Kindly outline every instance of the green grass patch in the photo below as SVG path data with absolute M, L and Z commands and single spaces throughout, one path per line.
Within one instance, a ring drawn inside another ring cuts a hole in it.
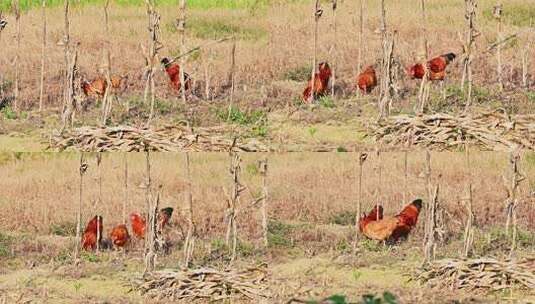
M 0 258 L 6 258 L 11 256 L 12 255 L 11 246 L 13 242 L 13 238 L 0 232 Z
M 76 224 L 73 222 L 61 222 L 63 223 L 51 224 L 50 229 L 50 233 L 54 235 L 61 236 L 75 236 L 76 234 Z
M 530 26 L 530 20 L 535 19 L 535 7 L 531 4 L 522 5 L 520 4 L 503 4 L 503 10 L 502 17 L 505 23 L 517 26 Z M 491 20 L 496 20 L 494 19 L 492 6 L 483 11 L 483 15 L 486 19 Z
M 342 211 L 342 212 L 331 215 L 329 219 L 329 223 L 334 224 L 346 226 L 353 225 L 355 224 L 355 220 L 356 214 L 355 212 L 346 211 Z
M 310 66 L 300 66 L 296 68 L 288 71 L 284 73 L 283 78 L 284 80 L 288 80 L 302 82 L 306 81 L 310 78 L 311 74 L 311 70 Z
M 266 7 L 270 4 L 270 0 L 188 0 L 187 3 L 188 8 L 197 9 L 246 9 L 252 11 Z M 121 6 L 144 6 L 144 2 L 137 0 L 114 0 L 114 3 Z M 40 6 L 40 1 L 32 0 L 20 0 L 20 5 L 23 10 L 26 10 Z M 78 0 L 77 2 L 73 2 L 73 6 L 103 4 L 105 0 Z M 178 0 L 155 0 L 156 6 L 177 6 Z M 0 5 L 0 10 L 10 10 L 12 5 L 10 0 L 1 0 Z M 50 7 L 60 6 L 64 4 L 64 0 L 48 0 L 46 4 Z
M 280 221 L 274 220 L 270 220 L 268 223 L 268 242 L 270 246 L 279 247 L 288 247 L 292 245 L 292 240 L 291 242 L 290 234 L 294 228 L 292 225 L 284 223 Z
M 241 25 L 232 23 L 228 20 L 222 19 L 192 19 L 188 24 L 189 28 L 188 29 L 192 34 L 194 36 L 201 39 L 218 39 L 230 36 L 234 36 L 242 40 L 258 40 L 267 36 L 267 31 L 261 28 Z

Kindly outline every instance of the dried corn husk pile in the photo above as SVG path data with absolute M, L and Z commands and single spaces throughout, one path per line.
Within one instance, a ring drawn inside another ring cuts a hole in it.
M 237 138 L 235 142 L 229 135 L 232 131 L 221 128 L 197 128 L 193 131 L 185 126 L 177 125 L 154 129 L 125 126 L 109 127 L 84 127 L 78 128 L 58 134 L 53 134 L 50 139 L 49 149 L 60 150 L 58 151 L 71 150 L 100 152 L 111 151 L 123 151 L 127 152 L 140 151 L 176 152 L 189 151 L 193 152 L 202 151 L 228 151 L 232 148 L 235 151 L 253 152 L 268 151 L 267 146 L 253 138 Z
M 500 261 L 493 258 L 461 259 L 449 259 L 439 260 L 434 262 L 418 272 L 415 277 L 416 280 L 434 287 L 449 287 L 455 289 L 467 289 L 472 290 L 479 289 L 498 290 L 507 289 L 512 287 L 525 288 L 529 290 L 535 290 L 535 257 L 531 257 L 520 261 L 512 260 L 508 260 Z
M 132 282 L 133 286 L 133 290 L 137 290 L 143 295 L 156 299 L 187 300 L 212 300 L 216 301 L 228 298 L 234 298 L 245 297 L 251 299 L 267 298 L 269 295 L 267 288 L 267 274 L 266 265 L 261 265 L 240 270 L 230 269 L 221 271 L 209 268 L 192 269 L 182 270 L 166 270 L 154 272 Z
M 371 127 L 371 134 L 377 142 L 395 146 L 423 146 L 435 149 L 443 150 L 459 148 L 467 144 L 478 146 L 484 150 L 504 151 L 519 148 L 535 149 L 535 115 L 509 115 L 502 109 L 491 112 L 472 114 L 462 114 L 458 115 L 441 113 L 414 116 L 402 115 L 392 117 Z

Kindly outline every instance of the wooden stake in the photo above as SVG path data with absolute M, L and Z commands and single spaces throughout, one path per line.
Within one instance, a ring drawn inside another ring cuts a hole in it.
M 195 225 L 193 211 L 193 206 L 192 189 L 193 185 L 191 177 L 190 164 L 190 160 L 189 153 L 186 152 L 185 155 L 186 175 L 187 181 L 187 188 L 186 195 L 187 211 L 188 229 L 184 245 L 184 267 L 189 267 L 189 266 L 194 249 L 196 228 Z
M 232 41 L 231 56 L 231 69 L 229 75 L 229 83 L 231 88 L 229 100 L 228 113 L 227 121 L 230 121 L 234 102 L 235 81 L 235 77 L 236 53 L 236 37 L 234 36 Z
M 333 23 L 333 45 L 332 45 L 334 57 L 334 63 L 332 67 L 332 79 L 331 92 L 331 96 L 334 100 L 335 89 L 336 79 L 336 73 L 338 60 L 337 45 L 337 22 L 336 18 L 337 4 L 338 6 L 337 0 L 332 0 Z
M 82 151 L 80 155 L 79 174 L 80 177 L 79 182 L 79 202 L 76 215 L 76 242 L 74 254 L 74 263 L 77 264 L 78 262 L 81 243 L 82 240 L 81 235 L 81 224 L 82 226 L 81 220 L 82 216 L 83 196 L 83 177 L 87 170 L 88 166 L 84 158 L 84 154 Z
M 506 200 L 507 219 L 506 222 L 506 234 L 509 235 L 509 230 L 512 225 L 511 243 L 510 256 L 514 254 L 517 244 L 517 216 L 516 211 L 518 204 L 518 188 L 521 182 L 525 180 L 525 176 L 521 173 L 519 167 L 520 155 L 520 151 L 512 151 L 509 156 L 510 172 L 510 182 L 508 182 L 504 175 L 504 181 L 508 196 Z
M 124 192 L 123 211 L 122 210 L 123 217 L 123 224 L 127 224 L 128 220 L 127 214 L 128 194 L 128 152 L 123 153 L 124 165 Z
M 362 51 L 363 46 L 364 32 L 363 34 L 364 22 L 364 1 L 366 0 L 359 0 L 359 32 L 358 39 L 359 43 L 358 46 L 357 67 L 357 71 L 356 75 L 362 71 L 362 57 L 363 49 Z M 357 96 L 360 97 L 360 90 L 357 89 Z
M 472 187 L 472 177 L 470 157 L 469 151 L 469 147 L 466 145 L 466 169 L 468 173 L 467 198 L 467 202 L 466 206 L 467 210 L 467 220 L 465 225 L 465 229 L 463 239 L 464 246 L 463 247 L 463 252 L 462 256 L 466 257 L 470 256 L 473 252 L 474 229 L 473 224 L 474 226 L 473 200 Z
M 312 84 L 312 90 L 308 100 L 306 101 L 310 104 L 315 102 L 314 86 L 315 88 L 315 78 L 317 70 L 317 52 L 319 20 L 323 12 L 320 6 L 320 0 L 316 0 L 315 3 L 313 12 L 314 16 L 314 20 L 313 41 L 313 58 L 311 78 Z
M 229 248 L 231 252 L 231 263 L 236 259 L 237 243 L 237 206 L 239 203 L 241 193 L 244 189 L 240 182 L 241 162 L 241 158 L 239 154 L 231 151 L 230 156 L 230 163 L 229 172 L 232 178 L 231 192 L 228 196 L 227 203 L 226 219 L 227 221 L 226 244 Z
M 436 251 L 437 215 L 439 187 L 438 183 L 434 188 L 431 181 L 431 156 L 429 150 L 426 150 L 426 167 L 425 176 L 429 198 L 429 202 L 426 206 L 426 214 L 424 244 L 424 264 L 434 260 Z
M 159 39 L 160 33 L 160 15 L 155 10 L 154 0 L 145 0 L 148 20 L 148 25 L 149 37 L 147 49 L 142 45 L 146 65 L 145 66 L 145 74 L 146 78 L 144 96 L 144 102 L 146 105 L 150 94 L 150 111 L 146 126 L 150 126 L 152 120 L 154 115 L 155 97 L 155 84 L 154 80 L 155 66 L 155 61 L 159 51 L 162 47 Z
M 39 99 L 39 112 L 41 112 L 43 108 L 44 90 L 45 73 L 46 53 L 47 28 L 46 5 L 46 0 L 42 0 L 42 18 L 43 22 L 42 26 L 43 32 L 42 37 L 42 42 L 41 65 L 40 84 Z
M 357 210 L 355 220 L 355 234 L 353 246 L 353 254 L 355 254 L 358 248 L 358 242 L 360 237 L 359 222 L 362 212 L 362 188 L 363 166 L 367 158 L 368 154 L 360 151 L 358 160 L 357 185 Z
M 498 86 L 499 90 L 503 91 L 504 87 L 503 81 L 503 77 L 502 72 L 503 74 L 502 61 L 502 56 L 501 52 L 502 46 L 500 43 L 497 47 L 497 72 Z M 502 5 L 498 3 L 494 8 L 493 13 L 494 18 L 497 20 L 497 33 L 498 39 L 496 40 L 500 41 L 503 39 L 502 28 L 502 15 L 503 9 Z
M 15 56 L 15 80 L 14 91 L 13 110 L 18 113 L 18 107 L 20 91 L 20 56 L 21 50 L 20 52 L 21 32 L 20 23 L 21 15 L 20 0 L 13 0 L 13 8 L 16 20 L 16 42 L 17 50 Z
M 180 0 L 179 11 L 179 17 L 177 23 L 178 30 L 180 37 L 181 53 L 186 53 L 186 34 L 186 0 Z M 182 100 L 185 105 L 186 103 L 186 99 L 185 76 L 185 56 L 180 58 L 180 70 L 181 92 Z
M 262 215 L 262 235 L 264 247 L 268 248 L 268 199 L 269 197 L 267 176 L 268 170 L 268 159 L 267 157 L 260 162 L 259 166 L 261 170 L 259 170 L 263 180 L 263 185 L 262 189 L 263 193 L 261 209 Z
M 110 0 L 106 0 L 104 4 L 104 23 L 106 39 L 104 43 L 105 55 L 105 68 L 106 88 L 102 102 L 102 110 L 101 125 L 105 126 L 107 124 L 108 116 L 111 111 L 113 98 L 113 87 L 111 79 L 112 72 L 111 71 L 111 58 L 109 24 L 109 8 Z
M 463 66 L 463 73 L 462 77 L 461 86 L 463 92 L 467 91 L 466 94 L 466 100 L 465 111 L 468 111 L 471 106 L 472 100 L 472 87 L 473 83 L 472 74 L 472 64 L 473 56 L 472 51 L 476 36 L 475 23 L 476 11 L 477 5 L 476 0 L 465 0 L 465 6 L 466 34 L 466 38 L 463 47 L 464 51 Z

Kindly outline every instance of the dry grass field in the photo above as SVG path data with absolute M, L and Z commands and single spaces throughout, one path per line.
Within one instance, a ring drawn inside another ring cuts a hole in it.
M 240 153 L 243 191 L 237 204 L 237 258 L 233 261 L 225 239 L 229 215 L 228 196 L 232 188 L 228 153 L 189 153 L 196 241 L 189 268 L 246 269 L 252 265 L 266 264 L 268 275 L 264 283 L 271 295 L 261 299 L 238 297 L 218 301 L 222 303 L 286 303 L 294 297 L 305 302 L 340 294 L 356 304 L 365 295 L 394 294 L 397 301 L 378 300 L 364 303 L 535 303 L 535 290 L 512 284 L 501 290 L 489 290 L 479 285 L 474 290 L 458 289 L 452 284 L 435 288 L 414 280 L 415 272 L 425 268 L 426 227 L 430 199 L 426 177 L 426 148 L 400 149 L 374 142 L 371 130 L 378 116 L 379 87 L 369 94 L 357 94 L 356 77 L 362 68 L 381 60 L 381 1 L 364 1 L 363 43 L 359 44 L 359 0 L 339 0 L 335 25 L 330 1 L 322 0 L 323 16 L 319 19 L 318 62 L 328 61 L 335 73 L 334 95 L 321 97 L 312 105 L 303 104 L 301 96 L 311 72 L 313 57 L 313 0 L 187 0 L 186 49 L 202 46 L 187 57 L 183 67 L 194 81 L 186 103 L 170 88 L 165 70 L 157 63 L 155 78 L 155 116 L 150 125 L 153 130 L 163 126 L 185 124 L 193 130 L 219 127 L 230 137 L 236 134 L 296 153 Z M 111 250 L 74 252 L 80 241 L 76 236 L 78 205 L 80 201 L 80 152 L 55 153 L 49 146 L 61 125 L 65 84 L 63 0 L 48 0 L 43 109 L 39 110 L 43 23 L 39 1 L 21 0 L 20 46 L 17 42 L 17 22 L 9 0 L 0 0 L 0 18 L 8 22 L 0 33 L 0 303 L 207 303 L 206 298 L 193 301 L 148 298 L 132 288 L 132 281 L 144 272 L 145 241 L 132 241 L 123 253 Z M 509 152 L 481 152 L 475 146 L 468 148 L 471 166 L 467 168 L 466 138 L 453 126 L 452 132 L 458 134 L 451 152 L 431 151 L 431 186 L 439 185 L 436 225 L 436 261 L 462 257 L 467 210 L 468 184 L 472 184 L 474 227 L 473 258 L 522 259 L 535 257 L 535 152 L 520 150 L 519 171 L 523 177 L 513 195 L 507 191 L 511 184 Z M 487 50 L 500 39 L 492 12 L 497 1 L 478 0 L 473 68 L 473 104 L 465 110 L 467 94 L 461 87 L 463 46 L 458 36 L 466 32 L 464 1 L 425 0 L 429 58 L 454 51 L 458 59 L 448 66 L 445 83 L 432 85 L 426 114 L 448 113 L 454 116 L 500 109 L 511 115 L 535 115 L 535 0 L 509 0 L 503 3 L 502 37 L 513 36 L 501 45 L 503 89 L 498 86 L 496 49 Z M 106 73 L 105 50 L 109 39 L 112 74 L 127 76 L 126 87 L 118 95 L 105 126 L 146 126 L 151 106 L 144 101 L 145 63 L 141 47 L 148 44 L 147 15 L 142 1 L 112 0 L 109 9 L 109 37 L 105 36 L 103 0 L 71 0 L 70 37 L 78 52 L 78 76 L 88 80 Z M 88 168 L 83 178 L 81 230 L 95 214 L 103 217 L 105 237 L 115 225 L 127 222 L 130 212 L 147 213 L 145 153 L 101 153 L 83 153 Z M 150 153 L 153 194 L 160 192 L 160 206 L 176 209 L 163 235 L 167 248 L 157 252 L 156 270 L 182 269 L 188 227 L 187 178 L 184 153 Z M 409 78 L 403 69 L 423 60 L 420 1 L 385 0 L 387 28 L 396 32 L 394 58 L 400 65 L 400 97 L 393 101 L 392 115 L 415 115 L 420 82 Z M 357 215 L 359 151 L 368 151 L 362 174 L 362 211 L 368 212 L 378 203 L 384 207 L 385 216 L 394 216 L 415 198 L 423 198 L 424 208 L 407 241 L 393 244 L 355 237 L 355 219 Z M 182 54 L 176 22 L 179 10 L 176 0 L 158 0 L 156 9 L 161 16 L 159 59 Z M 82 98 L 74 119 L 73 128 L 100 126 L 102 101 L 97 98 Z M 263 180 L 258 161 L 269 158 L 267 181 L 268 196 L 267 247 L 263 242 L 261 205 L 254 202 L 263 195 Z M 506 232 L 507 202 L 514 197 L 518 201 L 516 247 L 512 250 L 512 233 Z M 213 43 L 230 35 L 236 37 L 235 93 L 229 85 L 232 42 Z M 520 124 L 515 120 L 506 122 L 507 133 Z M 329 147 L 330 153 L 313 153 L 316 147 Z M 527 128 L 525 142 L 533 141 L 533 130 Z M 362 51 L 362 67 L 358 66 L 359 47 Z M 13 98 L 18 92 L 17 109 Z M 523 65 L 527 76 L 523 84 Z
M 159 68 L 156 74 L 156 117 L 153 124 L 158 125 L 187 120 L 194 125 L 240 124 L 249 127 L 257 122 L 262 126 L 255 128 L 255 134 L 275 140 L 289 138 L 295 141 L 350 142 L 363 141 L 356 133 L 368 119 L 376 116 L 377 88 L 370 96 L 356 97 L 356 79 L 358 72 L 358 2 L 346 1 L 339 4 L 336 22 L 337 35 L 333 36 L 333 19 L 329 3 L 323 3 L 324 13 L 319 24 L 318 61 L 329 61 L 336 73 L 335 99 L 323 98 L 314 110 L 300 106 L 300 97 L 310 70 L 312 55 L 311 30 L 314 18 L 310 18 L 311 4 L 306 1 L 241 1 L 232 11 L 217 1 L 201 5 L 194 1 L 188 12 L 186 48 L 209 45 L 188 56 L 185 69 L 194 79 L 197 96 L 184 105 L 175 92 L 170 91 L 164 70 Z M 6 98 L 14 94 L 15 60 L 18 51 L 20 76 L 19 112 L 7 106 L 2 110 L 0 130 L 5 149 L 33 151 L 42 150 L 44 146 L 32 146 L 26 143 L 38 141 L 59 126 L 62 98 L 63 47 L 59 43 L 63 36 L 63 21 L 61 4 L 47 10 L 47 41 L 45 62 L 44 111 L 38 114 L 40 68 L 41 62 L 42 18 L 40 9 L 34 8 L 23 12 L 21 19 L 21 41 L 19 49 L 16 42 L 16 22 L 12 14 L 5 12 L 8 25 L 1 34 L 0 74 Z M 534 40 L 535 33 L 528 27 L 535 14 L 532 1 L 510 0 L 504 7 L 503 36 L 518 33 L 517 37 L 502 46 L 504 92 L 497 89 L 496 52 L 486 52 L 487 48 L 497 40 L 496 23 L 492 16 L 493 1 L 483 0 L 478 2 L 477 29 L 481 34 L 476 41 L 474 59 L 474 109 L 504 108 L 511 113 L 534 113 L 533 76 L 535 67 L 533 50 L 529 46 Z M 149 105 L 143 103 L 144 65 L 140 44 L 147 44 L 146 15 L 143 6 L 116 4 L 112 2 L 109 13 L 112 74 L 128 75 L 128 85 L 119 102 L 114 104 L 109 124 L 141 125 L 147 120 Z M 79 46 L 79 73 L 88 80 L 104 72 L 105 35 L 102 3 L 94 4 L 73 4 L 71 8 L 71 40 Z M 427 30 L 430 57 L 450 52 L 462 55 L 462 47 L 458 34 L 464 32 L 464 3 L 429 0 L 427 4 Z M 397 31 L 395 56 L 404 68 L 421 60 L 421 21 L 418 2 L 386 1 L 388 28 Z M 460 91 L 461 60 L 457 60 L 449 67 L 445 88 L 447 98 L 443 101 L 439 86 L 433 86 L 430 103 L 430 112 L 457 112 L 464 109 L 464 93 Z M 379 0 L 365 3 L 363 50 L 362 65 L 374 64 L 380 57 Z M 161 15 L 161 56 L 177 56 L 180 52 L 179 37 L 174 24 L 179 9 L 175 6 L 164 4 L 156 8 Z M 230 36 L 237 36 L 235 115 L 229 120 L 225 114 L 229 100 L 228 76 L 231 68 L 231 42 L 213 44 L 213 40 Z M 393 104 L 393 113 L 413 113 L 419 84 L 405 76 L 402 80 L 403 97 Z M 99 105 L 90 99 L 76 118 L 75 126 L 98 124 Z M 522 58 L 527 60 L 527 88 L 522 88 Z M 9 134 L 22 140 L 26 144 L 10 146 Z M 124 112 L 127 101 L 131 107 L 129 113 Z M 266 117 L 266 122 L 259 122 L 259 117 Z
M 423 288 L 406 277 L 422 262 L 423 215 L 409 241 L 396 246 L 384 246 L 371 241 L 361 240 L 356 255 L 351 254 L 357 198 L 356 177 L 357 162 L 353 153 L 293 153 L 269 155 L 269 247 L 262 250 L 260 209 L 249 205 L 261 192 L 261 178 L 256 164 L 266 156 L 259 154 L 242 154 L 242 183 L 247 187 L 238 206 L 238 265 L 262 261 L 268 263 L 273 296 L 268 302 L 282 303 L 294 296 L 312 298 L 342 293 L 354 298 L 365 293 L 381 293 L 386 290 L 393 292 L 402 304 L 425 300 L 435 303 L 474 302 L 481 303 L 506 302 L 527 303 L 534 300 L 532 292 L 520 290 L 503 293 L 469 293 Z M 22 154 L 18 155 L 6 154 L 1 166 L 0 227 L 2 234 L 0 241 L 0 290 L 5 292 L 7 299 L 34 300 L 39 299 L 53 303 L 65 301 L 134 303 L 146 301 L 136 293 L 127 293 L 127 281 L 142 270 L 141 243 L 134 243 L 126 255 L 111 252 L 83 253 L 81 266 L 73 268 L 71 264 L 79 186 L 79 154 Z M 199 238 L 193 260 L 194 265 L 225 265 L 227 257 L 224 242 L 225 228 L 226 190 L 230 189 L 231 179 L 228 173 L 228 155 L 217 153 L 197 153 L 191 155 L 194 213 Z M 474 152 L 472 156 L 474 205 L 476 219 L 475 254 L 479 256 L 504 256 L 509 250 L 510 242 L 504 233 L 506 194 L 502 179 L 507 166 L 507 154 Z M 410 200 L 419 196 L 428 202 L 423 175 L 425 153 L 411 151 L 408 155 L 408 178 L 404 179 L 404 153 L 384 153 L 379 156 L 370 155 L 364 166 L 363 181 L 363 209 L 368 210 L 378 201 L 382 203 L 388 215 L 397 213 L 404 205 L 403 196 Z M 432 153 L 432 178 L 441 185 L 439 200 L 443 210 L 443 240 L 438 244 L 437 258 L 458 256 L 462 246 L 467 178 L 464 153 Z M 181 259 L 184 236 L 187 225 L 185 193 L 187 185 L 183 154 L 152 154 L 151 159 L 151 176 L 155 186 L 161 185 L 161 206 L 170 206 L 176 209 L 165 237 L 171 242 L 171 253 L 159 253 L 158 268 L 175 267 Z M 86 160 L 89 167 L 84 177 L 83 223 L 95 214 L 103 215 L 105 233 L 123 221 L 124 183 L 124 154 L 104 154 L 101 165 L 102 195 L 99 202 L 99 174 L 95 154 L 88 154 Z M 535 165 L 532 153 L 524 153 L 520 167 L 527 180 L 520 185 L 518 213 L 519 243 L 516 257 L 528 256 L 533 253 L 535 212 Z M 145 212 L 144 190 L 140 187 L 145 177 L 145 155 L 128 153 L 128 189 L 127 214 L 134 211 Z

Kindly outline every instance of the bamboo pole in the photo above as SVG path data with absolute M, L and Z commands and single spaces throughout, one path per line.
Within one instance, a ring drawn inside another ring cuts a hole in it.
M 46 52 L 47 30 L 47 25 L 46 4 L 46 0 L 42 0 L 42 22 L 43 20 L 42 27 L 42 41 L 41 64 L 40 84 L 39 97 L 39 112 L 43 111 L 44 88 L 45 74 Z

